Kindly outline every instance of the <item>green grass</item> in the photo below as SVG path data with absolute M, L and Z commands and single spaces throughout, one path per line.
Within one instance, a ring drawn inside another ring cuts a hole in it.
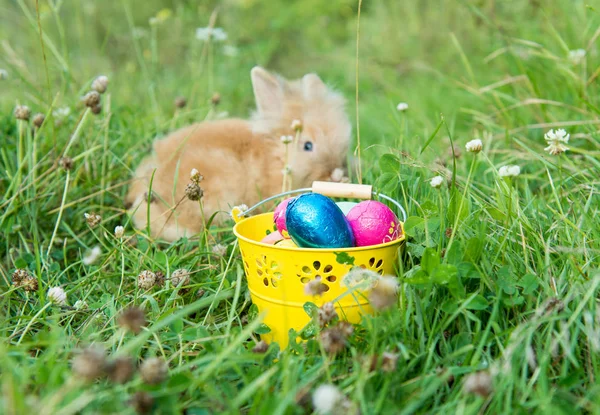
M 1 412 L 9 414 L 135 413 L 127 401 L 139 390 L 152 394 L 155 413 L 311 413 L 310 393 L 321 383 L 335 383 L 362 413 L 599 413 L 600 337 L 599 205 L 600 149 L 600 8 L 596 2 L 563 0 L 502 2 L 493 0 L 433 2 L 365 1 L 361 12 L 359 50 L 359 97 L 360 133 L 366 181 L 405 204 L 410 216 L 405 225 L 409 238 L 398 266 L 404 302 L 357 325 L 346 349 L 334 357 L 324 354 L 316 338 L 280 354 L 275 344 L 264 354 L 252 353 L 262 327 L 251 307 L 239 254 L 230 226 L 211 229 L 208 238 L 193 238 L 167 244 L 148 238 L 144 230 L 132 229 L 122 203 L 130 175 L 156 136 L 222 111 L 245 117 L 253 106 L 248 70 L 258 63 L 292 78 L 313 71 L 345 93 L 353 119 L 355 112 L 357 2 L 347 0 L 187 2 L 175 1 L 38 2 L 0 1 L 1 66 L 9 77 L 0 81 L 0 191 L 4 196 L 0 203 L 0 314 Z M 92 343 L 102 345 L 111 357 L 128 356 L 138 361 L 156 355 L 169 361 L 169 378 L 157 386 L 146 385 L 138 375 L 122 386 L 103 379 L 86 385 L 72 375 L 71 362 L 78 349 Z M 145 269 L 169 273 L 182 266 L 194 272 L 186 294 L 168 285 L 144 292 L 136 287 L 136 275 Z M 87 114 L 79 100 L 99 73 L 111 78 L 100 115 Z M 118 312 L 134 304 L 145 308 L 150 325 L 136 336 L 117 326 Z M 571 136 L 568 152 L 554 157 L 543 151 L 545 131 L 564 127 Z M 229 33 L 227 42 L 208 45 L 194 38 L 195 27 L 205 26 L 216 9 L 216 24 Z M 11 115 L 17 102 L 48 116 L 39 131 Z M 491 392 L 482 396 L 464 390 L 468 375 L 480 372 L 491 375 Z M 25 268 L 38 279 L 39 291 L 28 293 L 10 283 L 15 268 Z M 395 371 L 370 370 L 372 356 L 388 351 L 400 355 Z M 50 305 L 45 293 L 52 286 L 64 287 L 69 306 Z M 510 179 L 498 177 L 499 167 L 518 164 L 522 174 Z M 483 151 L 476 155 L 464 151 L 466 141 L 483 138 Z M 57 163 L 67 147 L 75 165 L 68 173 Z M 98 245 L 102 253 L 91 266 L 82 262 L 86 253 Z M 83 217 L 86 212 L 102 215 L 100 226 L 90 228 Z M 569 51 L 582 48 L 588 53 L 578 65 L 569 60 Z M 450 184 L 434 190 L 428 181 L 440 173 Z M 172 13 L 154 27 L 147 20 L 166 8 Z M 55 109 L 67 106 L 72 112 L 60 123 L 52 115 Z M 176 111 L 172 100 L 185 95 L 188 107 Z M 126 226 L 124 242 L 112 236 L 116 225 Z M 224 257 L 211 252 L 217 242 L 228 246 Z M 223 98 L 215 109 L 209 102 L 215 91 Z M 400 114 L 394 107 L 402 100 L 410 109 Z M 237 47 L 237 55 L 228 57 L 225 45 Z M 74 309 L 77 300 L 85 301 L 88 308 Z M 452 158 L 451 141 L 459 151 Z

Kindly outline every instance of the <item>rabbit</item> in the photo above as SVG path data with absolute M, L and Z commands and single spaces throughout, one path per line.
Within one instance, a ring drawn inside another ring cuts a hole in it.
M 289 158 L 293 188 L 309 187 L 314 180 L 339 181 L 346 170 L 351 131 L 351 125 L 345 110 L 345 101 L 342 95 L 327 87 L 318 75 L 311 73 L 291 82 L 258 66 L 251 69 L 251 80 L 256 103 L 256 110 L 249 119 L 228 119 L 202 122 L 185 127 L 154 143 L 154 152 L 140 163 L 125 201 L 134 226 L 145 230 L 149 218 L 152 237 L 173 241 L 185 236 L 190 237 L 202 231 L 203 217 L 207 220 L 217 211 L 229 212 L 232 206 L 243 204 L 250 205 L 282 191 L 285 147 L 281 137 L 295 134 L 292 124 L 296 119 L 303 125 L 298 141 L 288 144 Z M 205 177 L 200 184 L 203 190 L 202 210 L 198 201 L 192 201 L 185 197 L 185 189 L 190 180 L 191 169 L 196 169 Z M 230 216 L 223 214 L 215 217 L 217 224 Z M 151 198 L 148 198 L 151 177 Z

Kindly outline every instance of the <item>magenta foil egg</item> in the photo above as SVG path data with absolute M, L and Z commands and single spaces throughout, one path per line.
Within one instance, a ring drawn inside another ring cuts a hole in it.
M 286 238 L 290 238 L 287 231 L 286 216 L 287 205 L 295 198 L 289 198 L 284 200 L 275 208 L 274 213 L 274 222 L 278 231 Z
M 354 235 L 356 246 L 370 246 L 390 242 L 395 240 L 402 236 L 402 230 L 399 220 L 392 210 L 382 203 L 377 201 L 370 200 L 359 203 L 350 210 L 346 216 Z

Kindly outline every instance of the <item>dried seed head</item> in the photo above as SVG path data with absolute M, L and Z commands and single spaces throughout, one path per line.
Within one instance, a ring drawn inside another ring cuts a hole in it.
M 90 108 L 92 108 L 100 104 L 100 94 L 96 91 L 90 91 L 83 97 L 83 101 L 86 106 Z
M 203 196 L 203 191 L 200 186 L 196 183 L 192 182 L 187 185 L 185 189 L 185 194 L 188 199 L 192 201 L 196 201 L 200 200 Z
M 468 375 L 465 379 L 464 384 L 464 390 L 466 393 L 475 394 L 480 396 L 484 398 L 488 397 L 492 391 L 492 378 L 490 374 L 486 371 L 479 371 L 481 372 L 472 373 Z
M 142 391 L 137 391 L 132 397 L 129 401 L 129 405 L 133 407 L 136 413 L 142 415 L 150 414 L 152 410 L 154 403 L 154 399 L 149 393 Z
M 254 353 L 263 354 L 267 351 L 269 346 L 265 341 L 261 340 L 253 347 L 252 352 Z
M 49 301 L 55 304 L 60 305 L 66 305 L 67 298 L 67 294 L 66 293 L 62 287 L 51 287 L 48 291 L 47 296 Z
M 155 284 L 156 280 L 156 274 L 153 272 L 149 270 L 144 270 L 138 275 L 137 280 L 137 284 L 140 289 L 147 290 L 151 289 Z
M 94 213 L 84 213 L 84 217 L 87 223 L 91 228 L 95 227 L 102 221 L 102 217 L 101 216 Z
M 211 98 L 211 104 L 215 106 L 219 104 L 221 100 L 221 97 L 219 93 L 217 92 L 215 92 Z
M 103 94 L 107 89 L 109 81 L 108 77 L 101 75 L 96 78 L 92 83 L 91 88 L 95 91 L 101 94 Z
M 203 289 L 199 289 L 196 293 L 196 298 L 199 299 L 203 297 L 205 293 L 205 290 Z
M 187 104 L 187 102 L 186 98 L 182 97 L 177 97 L 176 99 L 175 97 L 174 103 L 175 107 L 180 109 L 184 108 Z
M 338 315 L 332 302 L 327 302 L 321 306 L 318 310 L 318 323 L 321 328 L 323 328 L 328 324 L 338 317 Z
M 69 157 L 61 157 L 58 162 L 59 166 L 65 170 L 65 171 L 69 171 L 72 170 L 73 166 L 73 160 Z
M 329 288 L 326 284 L 322 283 L 320 277 L 310 281 L 304 285 L 304 291 L 305 295 L 310 296 L 314 296 L 321 295 L 325 292 L 329 290 Z
M 368 296 L 370 303 L 375 309 L 380 310 L 390 307 L 395 304 L 397 300 L 398 282 L 395 277 L 384 276 L 380 278 L 370 292 Z
M 91 382 L 101 377 L 104 373 L 106 365 L 106 355 L 104 350 L 102 347 L 95 345 L 96 346 L 91 346 L 83 350 L 76 356 L 72 359 L 72 370 L 74 375 L 88 382 Z
M 30 108 L 24 105 L 17 105 L 14 110 L 14 114 L 15 118 L 19 120 L 28 121 L 30 117 L 31 113 Z
M 388 352 L 384 352 L 382 356 L 382 359 L 381 370 L 385 372 L 392 372 L 396 370 L 399 355 Z
M 445 236 L 448 238 L 450 238 L 452 235 L 453 230 L 452 227 L 448 227 L 445 231 Z
M 119 326 L 137 335 L 147 323 L 145 312 L 141 308 L 133 306 L 122 311 L 117 318 L 117 322 Z
M 159 270 L 155 272 L 156 276 L 155 286 L 159 287 L 163 287 L 165 282 L 165 276 L 163 272 Z
M 91 107 L 91 112 L 95 115 L 97 115 L 101 113 L 102 112 L 102 108 L 101 104 L 98 104 Z
M 131 380 L 135 371 L 135 366 L 131 358 L 127 357 L 118 357 L 110 362 L 107 366 L 106 370 L 108 377 L 112 382 L 120 384 L 124 384 Z
M 32 120 L 34 127 L 39 129 L 43 124 L 45 120 L 45 115 L 41 113 L 36 113 L 38 114 L 35 114 Z
M 319 340 L 325 351 L 331 354 L 337 354 L 345 348 L 347 344 L 347 339 L 350 334 L 352 334 L 353 329 L 351 325 L 341 321 L 338 325 L 325 329 L 320 333 Z
M 161 358 L 155 358 L 157 357 L 147 359 L 143 362 L 140 368 L 140 373 L 142 378 L 145 383 L 152 385 L 158 384 L 162 382 L 167 378 L 168 374 L 168 367 L 165 361 Z
M 23 281 L 27 278 L 31 276 L 31 274 L 25 269 L 16 269 L 12 274 L 12 284 L 18 287 L 22 285 Z
M 171 284 L 173 287 L 177 287 L 189 285 L 190 281 L 190 275 L 187 269 L 178 269 L 174 271 L 171 275 Z
M 38 280 L 34 277 L 30 275 L 31 276 L 25 277 L 21 283 L 21 287 L 27 292 L 34 292 L 38 291 L 39 287 L 39 285 Z

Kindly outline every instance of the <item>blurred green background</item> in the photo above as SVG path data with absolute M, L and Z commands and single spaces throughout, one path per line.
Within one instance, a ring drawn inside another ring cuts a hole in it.
M 258 63 L 287 77 L 298 77 L 307 72 L 316 72 L 329 84 L 342 90 L 349 100 L 349 113 L 354 114 L 356 63 L 357 0 L 258 1 L 254 0 L 200 1 L 106 1 L 102 2 L 1 0 L 0 9 L 4 24 L 0 26 L 1 49 L 0 66 L 8 72 L 8 80 L 0 84 L 1 113 L 9 115 L 16 102 L 25 103 L 44 113 L 51 106 L 75 106 L 93 78 L 101 73 L 109 76 L 113 111 L 135 127 L 136 140 L 148 142 L 153 135 L 170 129 L 174 97 L 185 96 L 189 103 L 187 116 L 182 122 L 202 118 L 209 109 L 209 98 L 218 91 L 222 98 L 219 110 L 245 117 L 253 106 L 249 76 L 249 69 Z M 568 110 L 567 105 L 579 106 L 585 97 L 571 94 L 573 90 L 582 90 L 580 71 L 592 71 L 599 55 L 592 38 L 600 20 L 598 12 L 584 1 L 527 1 L 523 0 L 431 1 L 407 2 L 384 0 L 363 2 L 360 26 L 359 71 L 361 130 L 364 141 L 376 144 L 396 137 L 401 119 L 394 109 L 398 102 L 408 102 L 411 127 L 421 138 L 432 132 L 442 112 L 459 133 L 471 135 L 475 128 L 495 129 L 496 133 L 528 124 L 548 115 L 544 106 L 519 108 L 507 113 L 497 113 L 524 98 L 538 98 L 565 103 L 549 116 L 573 119 L 581 113 Z M 209 44 L 196 38 L 195 29 L 209 25 L 211 19 L 227 33 L 227 40 Z M 570 50 L 588 48 L 587 67 L 572 65 L 568 58 Z M 38 24 L 44 29 L 44 62 Z M 505 84 L 481 91 L 484 86 L 507 80 Z

